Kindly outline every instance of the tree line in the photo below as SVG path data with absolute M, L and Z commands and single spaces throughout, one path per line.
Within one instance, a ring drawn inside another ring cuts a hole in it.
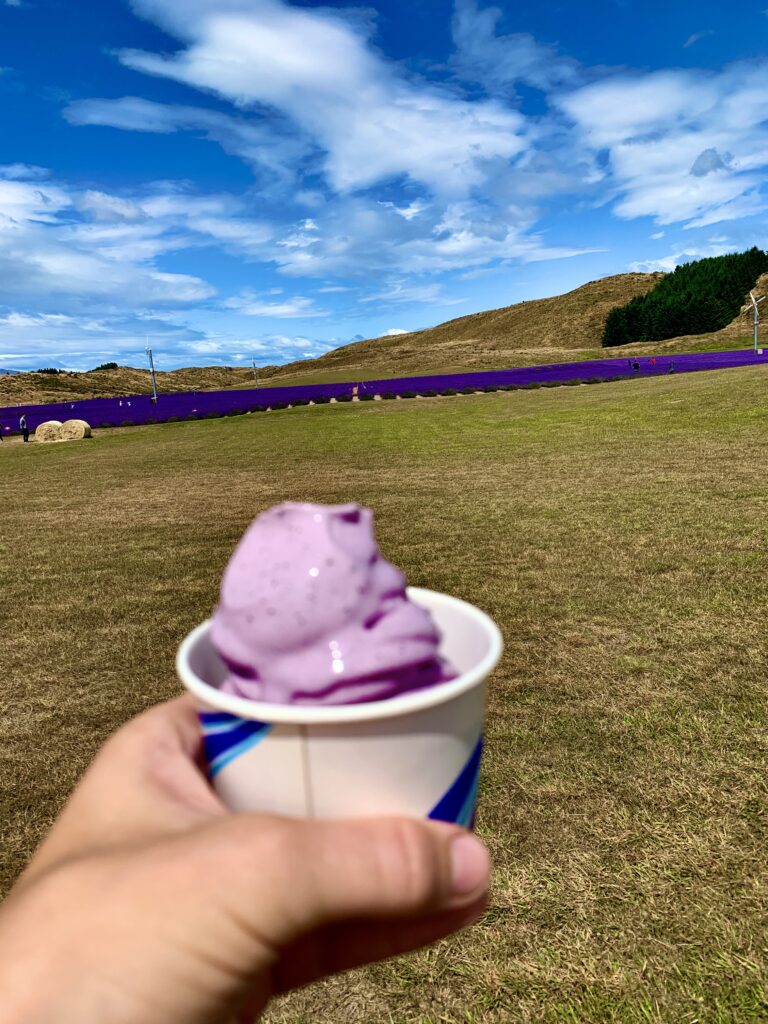
M 602 342 L 605 347 L 635 342 L 656 341 L 686 335 L 710 333 L 726 326 L 737 316 L 746 296 L 761 274 L 768 272 L 768 253 L 754 247 L 747 251 L 682 264 L 664 278 L 650 291 L 611 311 L 607 319 Z

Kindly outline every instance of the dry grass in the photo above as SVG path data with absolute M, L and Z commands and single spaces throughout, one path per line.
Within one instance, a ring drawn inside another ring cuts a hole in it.
M 91 426 L 86 421 L 79 419 L 69 419 L 62 424 L 61 435 L 63 440 L 83 440 L 92 436 Z
M 48 443 L 62 440 L 63 423 L 58 420 L 48 420 L 38 425 L 35 431 L 34 440 L 39 443 Z
M 431 400 L 306 408 L 263 416 L 102 432 L 98 445 L 0 447 L 5 489 L 0 544 L 3 567 L 2 825 L 9 883 L 105 734 L 136 711 L 176 691 L 171 658 L 178 641 L 213 605 L 221 569 L 251 515 L 279 499 L 360 500 L 376 509 L 382 546 L 414 582 L 460 594 L 486 608 L 504 628 L 507 653 L 491 687 L 479 828 L 492 849 L 496 870 L 490 909 L 479 925 L 431 950 L 314 986 L 273 1006 L 271 1024 L 391 1022 L 398 1024 L 603 1024 L 738 1024 L 768 1020 L 766 751 L 768 646 L 765 642 L 768 423 L 765 369 L 746 369 L 582 387 Z
M 117 370 L 88 371 L 83 373 L 67 372 L 56 374 L 26 373 L 0 376 L 0 403 L 7 405 L 62 402 L 99 397 L 108 397 L 151 393 L 151 380 L 148 370 L 120 366 Z M 252 379 L 252 370 L 213 367 L 194 367 L 166 372 L 158 371 L 157 378 L 160 391 L 186 391 L 224 389 L 233 386 L 242 386 Z

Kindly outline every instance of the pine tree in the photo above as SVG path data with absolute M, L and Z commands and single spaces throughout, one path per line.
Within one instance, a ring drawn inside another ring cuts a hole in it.
M 756 247 L 745 252 L 705 259 L 681 265 L 661 280 L 650 292 L 612 310 L 607 318 L 602 342 L 605 347 L 640 341 L 656 341 L 688 334 L 712 333 L 728 325 L 737 315 L 747 294 L 761 274 L 768 272 L 768 254 Z

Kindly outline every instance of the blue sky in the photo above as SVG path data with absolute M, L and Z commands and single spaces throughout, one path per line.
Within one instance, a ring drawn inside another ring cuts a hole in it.
M 108 359 L 143 366 L 146 335 L 162 368 L 196 364 L 277 363 L 321 353 L 351 340 L 416 329 L 472 312 L 565 291 L 608 273 L 672 268 L 678 261 L 766 244 L 768 141 L 768 13 L 762 3 L 671 0 L 571 0 L 489 4 L 482 0 L 381 0 L 373 4 L 226 0 L 0 0 L 0 366 L 22 369 L 54 364 L 83 370 Z

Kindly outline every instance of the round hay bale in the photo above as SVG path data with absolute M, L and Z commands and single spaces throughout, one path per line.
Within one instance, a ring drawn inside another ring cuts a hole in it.
M 62 424 L 61 435 L 62 440 L 78 440 L 91 437 L 91 427 L 86 421 L 78 419 L 69 419 Z
M 36 442 L 45 443 L 62 440 L 62 422 L 55 420 L 50 420 L 42 423 L 36 428 L 34 437 Z

